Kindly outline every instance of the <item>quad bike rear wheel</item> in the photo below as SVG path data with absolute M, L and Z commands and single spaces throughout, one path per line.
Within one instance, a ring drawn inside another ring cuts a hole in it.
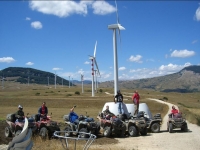
M 22 131 L 23 130 L 17 130 L 15 134 L 15 137 L 19 135 Z
M 111 135 L 111 131 L 110 127 L 106 126 L 104 129 L 103 134 L 105 137 L 109 137 Z
M 6 127 L 5 130 L 5 137 L 12 137 L 12 134 L 9 127 Z
M 70 137 L 72 134 L 71 130 L 72 132 L 72 130 L 70 126 L 68 126 L 63 130 L 66 131 L 65 133 L 65 137 Z M 70 132 L 67 132 L 68 130 Z
M 83 134 L 86 133 L 88 133 L 88 130 L 85 128 L 81 128 L 79 132 L 83 132 L 83 133 L 79 133 L 81 139 L 82 138 L 87 138 L 88 136 L 88 134 Z
M 160 125 L 157 123 L 153 123 L 151 126 L 151 130 L 153 133 L 157 133 L 160 132 Z
M 48 137 L 48 132 L 47 128 L 43 127 L 40 129 L 40 130 L 39 134 L 43 140 L 46 140 Z
M 169 128 L 169 133 L 172 133 L 173 131 L 173 127 L 172 123 L 169 123 L 168 130 Z
M 138 132 L 136 128 L 134 127 L 136 126 L 130 126 L 128 130 L 129 135 L 132 137 L 136 137 L 138 134 Z

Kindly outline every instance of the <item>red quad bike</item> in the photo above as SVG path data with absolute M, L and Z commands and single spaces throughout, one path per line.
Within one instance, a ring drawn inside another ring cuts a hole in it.
M 8 114 L 6 120 L 6 121 L 8 125 L 9 126 L 5 127 L 5 137 L 7 137 L 18 136 L 21 132 L 23 129 L 25 121 L 24 123 L 23 119 L 24 121 L 24 118 L 21 119 L 23 120 L 19 122 L 16 122 L 16 119 L 15 114 Z M 27 118 L 29 123 L 28 122 L 28 127 L 32 129 L 33 133 L 36 129 L 36 125 L 35 122 L 33 118 Z
M 119 137 L 123 137 L 125 134 L 126 130 L 126 126 L 124 122 L 119 118 L 115 116 L 109 119 L 110 118 L 105 118 L 103 117 L 103 113 L 100 113 L 98 117 L 97 115 L 97 119 L 99 119 L 100 125 L 103 130 L 103 136 L 108 137 L 110 137 L 112 134 L 113 133 Z
M 51 116 L 47 116 L 47 117 L 40 120 L 39 116 L 38 115 L 38 114 L 34 115 L 33 114 L 34 120 L 35 118 L 37 128 L 36 133 L 36 134 L 40 133 L 39 134 L 43 140 L 46 140 L 48 138 L 49 140 L 52 136 L 53 137 L 54 132 L 56 131 L 60 131 L 60 128 L 58 123 L 54 121 L 51 120 Z

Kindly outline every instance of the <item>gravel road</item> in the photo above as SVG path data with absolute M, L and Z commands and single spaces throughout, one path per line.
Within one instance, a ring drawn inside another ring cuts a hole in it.
M 188 132 L 182 132 L 178 129 L 173 133 L 171 133 L 167 132 L 167 126 L 168 114 L 166 114 L 163 119 L 163 123 L 161 127 L 161 132 L 159 133 L 150 133 L 146 136 L 133 137 L 123 138 L 117 138 L 119 142 L 120 143 L 115 144 L 116 149 L 135 150 L 170 150 L 174 149 L 179 150 L 200 150 L 200 127 L 194 124 L 187 122 L 188 124 Z M 169 106 L 169 110 L 168 113 L 170 113 L 172 104 L 156 99 L 150 99 L 148 100 L 153 100 L 158 102 L 167 104 Z M 115 147 L 109 147 L 113 149 Z M 176 108 L 178 108 L 177 105 Z

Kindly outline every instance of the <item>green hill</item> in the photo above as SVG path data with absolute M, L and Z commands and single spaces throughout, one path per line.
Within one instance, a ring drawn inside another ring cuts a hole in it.
M 5 81 L 7 80 L 22 83 L 28 83 L 28 77 L 29 79 L 29 83 L 42 84 L 47 85 L 48 83 L 48 77 L 49 79 L 49 84 L 55 84 L 55 75 L 52 73 L 39 70 L 31 68 L 15 67 L 11 67 L 4 69 L 0 71 L 0 75 L 1 79 L 3 76 Z M 56 83 L 62 85 L 62 84 L 67 85 L 69 84 L 69 81 L 65 79 L 60 78 L 62 77 L 57 76 L 56 81 Z

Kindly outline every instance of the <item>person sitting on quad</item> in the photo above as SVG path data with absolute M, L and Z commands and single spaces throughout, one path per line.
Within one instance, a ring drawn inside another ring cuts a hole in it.
M 20 104 L 18 107 L 18 110 L 15 114 L 16 122 L 23 122 L 24 120 L 24 115 L 23 108 Z
M 115 116 L 111 111 L 110 113 L 109 106 L 107 105 L 105 110 L 103 111 L 104 117 L 102 118 L 109 120 L 110 120 L 110 118 Z
M 70 110 L 69 118 L 70 122 L 76 124 L 76 126 L 79 122 L 79 117 L 74 111 L 74 110 L 76 106 L 73 106 Z
M 46 102 L 43 102 L 42 105 L 38 110 L 38 115 L 40 119 L 40 120 L 45 119 L 47 118 L 48 110 L 48 108 L 46 106 Z
M 171 114 L 172 113 L 174 115 L 178 113 L 179 113 L 177 109 L 176 110 L 175 106 L 172 106 Z

